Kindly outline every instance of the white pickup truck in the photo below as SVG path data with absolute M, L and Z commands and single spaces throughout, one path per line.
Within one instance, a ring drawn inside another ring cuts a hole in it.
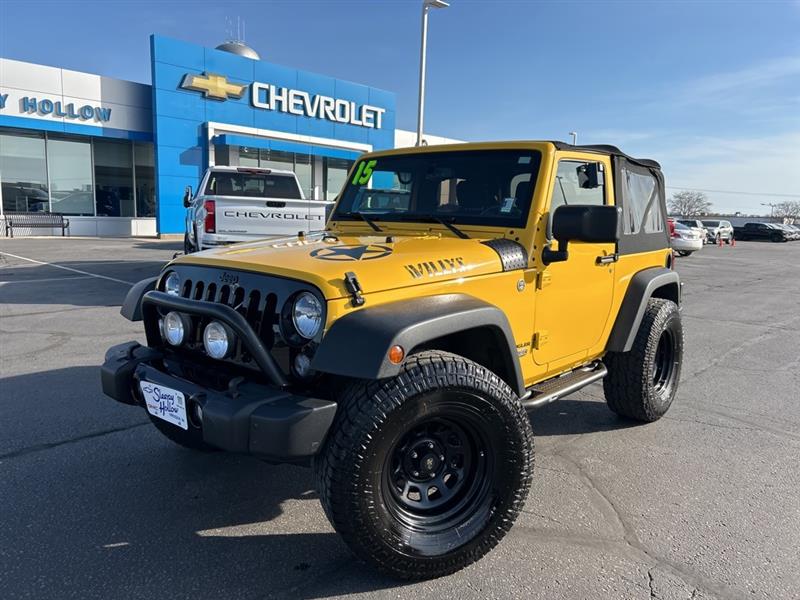
M 259 168 L 219 166 L 208 168 L 194 197 L 191 186 L 187 187 L 184 198 L 184 206 L 189 209 L 186 216 L 185 253 L 190 253 L 226 244 L 293 235 L 301 231 L 307 232 L 324 228 L 327 214 L 334 202 L 305 199 L 297 178 L 294 172 Z

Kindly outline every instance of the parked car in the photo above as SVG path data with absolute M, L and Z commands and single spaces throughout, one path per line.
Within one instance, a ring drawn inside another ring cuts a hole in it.
M 674 228 L 671 232 L 671 247 L 681 256 L 689 256 L 694 252 L 702 249 L 704 244 L 703 234 L 699 232 L 694 228 L 688 227 L 679 222 L 675 222 Z
M 701 222 L 705 227 L 707 231 L 707 238 L 709 242 L 718 244 L 721 240 L 729 245 L 734 238 L 734 229 L 730 222 L 726 220 L 702 220 Z
M 787 227 L 791 228 L 795 233 L 797 237 L 796 239 L 800 239 L 800 225 L 796 224 L 790 224 L 792 225 L 787 225 Z
M 790 238 L 790 234 L 786 231 L 778 227 L 771 223 L 749 222 L 740 227 L 734 227 L 735 238 L 742 241 L 755 240 L 768 240 L 774 242 L 787 242 Z
M 116 401 L 137 407 L 166 438 L 186 448 L 251 454 L 267 460 L 311 465 L 324 512 L 356 556 L 390 577 L 416 580 L 448 575 L 480 559 L 503 538 L 524 506 L 534 473 L 533 433 L 527 412 L 602 379 L 607 406 L 626 420 L 654 422 L 666 413 L 678 391 L 683 353 L 680 275 L 670 268 L 663 180 L 657 161 L 628 157 L 612 146 L 577 146 L 556 142 L 510 142 L 391 150 L 362 155 L 349 175 L 324 232 L 177 257 L 156 276 L 133 285 L 120 312 L 130 321 L 142 321 L 146 347 L 134 340 L 109 349 L 101 373 L 103 391 Z M 588 193 L 617 200 L 613 205 L 582 204 Z M 247 500 L 255 504 L 264 494 L 255 476 Z M 532 266 L 547 284 L 527 284 Z M 152 476 L 175 476 L 172 463 Z M 310 478 L 290 470 L 285 474 L 305 484 Z M 405 201 L 401 202 L 395 181 L 403 181 Z M 605 183 L 612 173 L 621 195 Z M 272 568 L 288 568 L 278 555 Z M 442 205 L 443 190 L 455 191 Z M 548 227 L 537 217 L 547 214 Z
M 677 222 L 690 228 L 695 230 L 701 234 L 701 238 L 705 241 L 708 237 L 708 233 L 706 228 L 700 220 L 694 219 L 677 219 Z
M 332 208 L 333 202 L 305 198 L 297 178 L 293 172 L 270 169 L 242 167 L 212 167 L 207 170 L 194 197 L 190 186 L 186 190 L 183 203 L 187 210 L 184 246 L 187 253 L 233 243 L 287 236 L 323 229 L 328 211 Z
M 788 240 L 793 241 L 800 239 L 800 233 L 792 225 L 786 224 L 773 224 L 777 227 L 783 230 L 786 235 Z

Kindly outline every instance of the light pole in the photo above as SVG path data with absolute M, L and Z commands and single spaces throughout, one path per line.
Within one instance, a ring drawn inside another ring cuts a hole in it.
M 769 206 L 771 210 L 770 217 L 770 218 L 774 218 L 774 209 L 777 205 L 776 204 L 768 203 L 761 203 L 762 206 Z
M 443 0 L 423 0 L 422 13 L 421 39 L 420 56 L 419 89 L 418 112 L 417 137 L 416 145 L 421 147 L 422 143 L 424 113 L 424 105 L 425 83 L 427 32 L 428 12 L 430 8 L 447 8 L 450 3 Z
M 572 144 L 573 146 L 577 145 L 577 132 L 573 131 L 572 131 L 568 133 L 570 134 L 568 135 L 572 136 Z

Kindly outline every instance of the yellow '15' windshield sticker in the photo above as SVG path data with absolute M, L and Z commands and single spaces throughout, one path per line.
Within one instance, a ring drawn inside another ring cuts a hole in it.
M 373 170 L 378 160 L 371 160 L 366 162 L 362 161 L 359 165 L 352 179 L 351 183 L 354 185 L 362 185 L 367 184 L 373 173 Z

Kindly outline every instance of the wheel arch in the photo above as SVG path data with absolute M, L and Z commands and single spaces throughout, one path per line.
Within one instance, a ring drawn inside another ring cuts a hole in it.
M 673 301 L 679 306 L 681 302 L 681 285 L 679 276 L 675 271 L 662 267 L 654 267 L 637 272 L 632 278 L 625 295 L 607 343 L 606 351 L 613 352 L 628 352 L 632 346 L 646 309 L 648 301 L 652 298 L 660 298 Z
M 402 346 L 408 356 L 416 351 L 436 349 L 453 352 L 474 361 L 491 370 L 508 384 L 517 395 L 524 394 L 524 385 L 513 335 L 505 314 L 497 307 L 466 294 L 447 294 L 393 302 L 365 308 L 342 317 L 334 323 L 324 337 L 312 361 L 312 368 L 319 372 L 362 379 L 378 379 L 396 376 L 402 368 L 388 360 L 388 350 L 395 345 Z

